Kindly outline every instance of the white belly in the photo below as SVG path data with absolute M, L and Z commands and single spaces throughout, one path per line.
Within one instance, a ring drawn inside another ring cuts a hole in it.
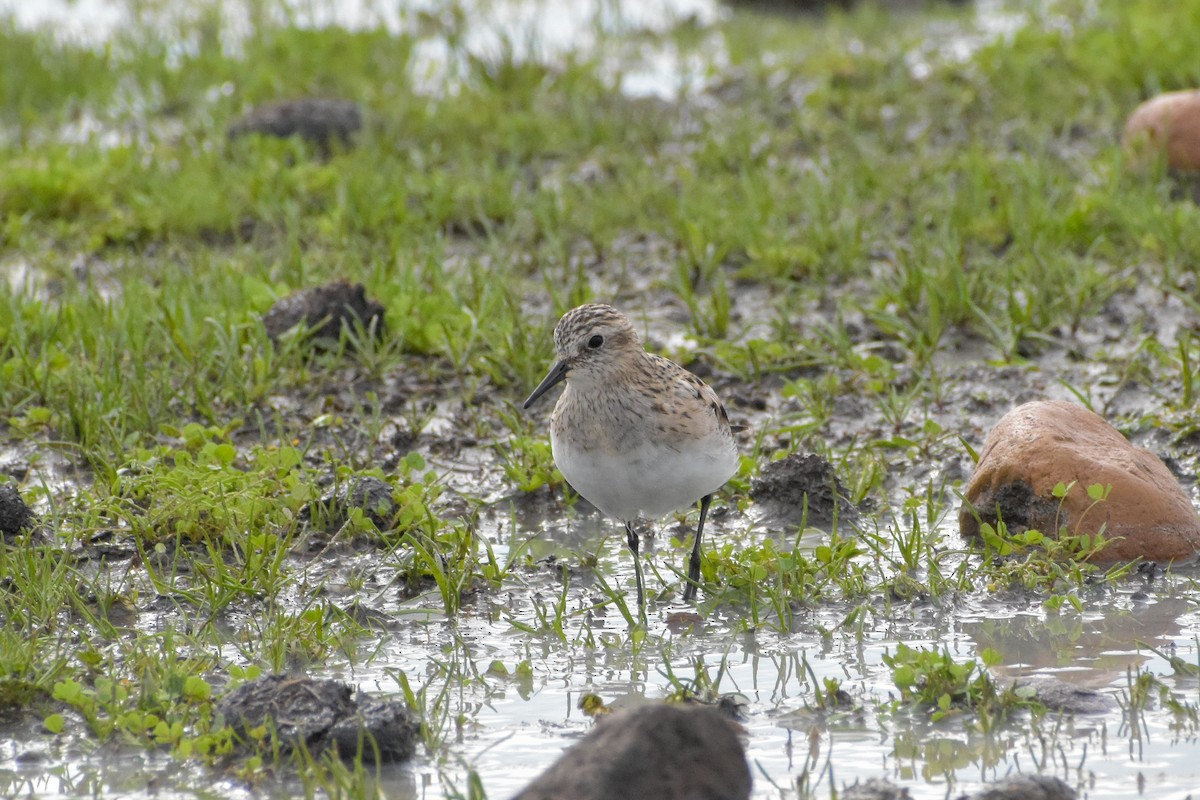
M 631 521 L 640 517 L 656 518 L 691 504 L 719 489 L 738 469 L 738 456 L 732 437 L 720 436 L 698 441 L 680 450 L 667 449 L 644 441 L 619 453 L 574 448 L 552 432 L 551 443 L 555 462 L 568 482 L 577 492 L 607 515 L 625 521 Z

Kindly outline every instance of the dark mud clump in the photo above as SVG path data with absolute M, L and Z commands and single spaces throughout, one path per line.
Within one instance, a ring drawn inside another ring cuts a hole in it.
M 262 322 L 269 336 L 274 340 L 301 324 L 314 340 L 337 340 L 343 328 L 353 332 L 356 325 L 378 337 L 383 335 L 385 327 L 383 306 L 379 302 L 367 298 L 363 284 L 336 281 L 329 284 L 302 290 L 282 298 L 273 305 L 263 317 Z
M 627 798 L 659 798 L 663 800 L 745 800 L 751 792 L 751 775 L 735 725 L 717 710 L 705 707 L 681 707 L 668 704 L 655 704 L 613 714 L 603 720 L 578 744 L 566 751 L 554 764 L 513 799 L 520 800 L 623 800 Z
M 354 758 L 361 752 L 363 760 L 370 763 L 402 761 L 411 758 L 415 752 L 420 728 L 402 704 L 359 693 L 357 700 L 357 712 L 352 716 L 341 719 L 334 725 L 327 738 L 330 745 L 342 756 Z
M 2 484 L 0 488 L 0 538 L 7 538 L 16 536 L 22 532 L 32 530 L 36 522 L 36 516 L 24 501 L 15 487 L 9 484 Z
M 750 494 L 752 499 L 764 510 L 769 521 L 795 525 L 804 524 L 827 525 L 836 518 L 852 521 L 859 517 L 859 511 L 848 498 L 848 492 L 836 475 L 830 462 L 814 454 L 793 454 L 764 466 L 760 476 L 752 481 Z
M 275 102 L 256 107 L 229 126 L 228 136 L 231 140 L 250 134 L 256 134 L 284 138 L 297 136 L 317 146 L 325 154 L 329 153 L 335 141 L 347 147 L 363 126 L 363 114 L 358 104 L 350 100 L 325 98 L 306 98 L 294 100 Z
M 1075 800 L 1077 794 L 1071 787 L 1057 777 L 1042 775 L 1012 775 L 996 782 L 975 793 L 958 795 L 956 800 Z M 867 781 L 847 787 L 838 796 L 846 800 L 909 800 L 911 796 L 907 788 L 899 787 L 884 779 L 873 778 Z
M 262 678 L 239 687 L 219 701 L 218 710 L 244 744 L 255 741 L 250 731 L 265 726 L 285 752 L 302 748 L 314 753 L 331 750 L 346 758 L 360 758 L 369 763 L 408 760 L 415 752 L 419 728 L 402 704 L 360 694 L 355 698 L 352 687 L 336 681 L 276 676 Z
M 972 795 L 960 797 L 960 800 L 1075 800 L 1078 793 L 1058 777 L 1043 775 L 1012 775 L 997 782 Z
M 910 800 L 911 796 L 906 788 L 899 787 L 884 779 L 872 778 L 864 782 L 857 782 L 853 785 L 847 787 L 838 796 L 844 800 Z
M 735 8 L 752 9 L 761 12 L 779 14 L 818 14 L 833 10 L 847 11 L 861 4 L 856 0 L 723 0 L 726 4 Z M 903 0 L 884 0 L 880 5 L 885 8 L 896 8 L 905 9 L 911 4 Z M 943 0 L 950 5 L 963 5 L 970 0 Z
M 348 521 L 351 511 L 358 508 L 381 531 L 389 530 L 393 524 L 397 506 L 392 496 L 393 488 L 383 480 L 372 476 L 359 477 L 348 485 L 341 486 L 328 493 L 317 503 L 309 504 L 301 513 L 301 517 L 326 534 L 334 534 Z
M 998 488 L 989 499 L 989 504 L 979 504 L 961 515 L 960 526 L 963 535 L 967 537 L 978 537 L 981 522 L 995 527 L 1001 520 L 1012 531 L 1023 531 L 1031 527 L 1031 519 L 1036 524 L 1047 518 L 1053 519 L 1059 504 L 1039 497 L 1027 482 L 1016 480 Z

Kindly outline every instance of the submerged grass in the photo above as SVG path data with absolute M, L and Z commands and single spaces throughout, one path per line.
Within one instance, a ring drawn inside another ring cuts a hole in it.
M 1177 34 L 1200 18 L 1200 2 L 1063 1 L 1005 6 L 1018 22 L 1009 36 L 981 35 L 971 9 L 935 6 L 899 15 L 874 4 L 811 18 L 737 11 L 708 29 L 685 25 L 647 38 L 706 64 L 711 84 L 667 101 L 621 95 L 608 58 L 622 42 L 602 35 L 596 49 L 541 66 L 514 54 L 468 58 L 461 40 L 465 12 L 428 18 L 413 33 L 305 27 L 269 1 L 251 3 L 237 31 L 213 3 L 151 20 L 131 4 L 134 23 L 100 47 L 0 24 L 0 446 L 24 454 L 22 492 L 40 500 L 44 530 L 0 549 L 0 703 L 37 708 L 55 732 L 70 708 L 92 734 L 214 759 L 229 746 L 211 720 L 212 689 L 246 678 L 246 669 L 292 670 L 338 657 L 370 660 L 369 624 L 338 591 L 399 595 L 404 612 L 445 621 L 452 633 L 419 682 L 396 672 L 408 701 L 425 713 L 428 753 L 445 769 L 471 715 L 462 685 L 490 686 L 455 626 L 475 614 L 542 642 L 628 656 L 642 674 L 656 632 L 603 630 L 601 619 L 634 621 L 622 588 L 599 567 L 589 579 L 568 571 L 520 611 L 488 604 L 538 581 L 540 564 L 515 523 L 486 528 L 499 506 L 571 502 L 542 434 L 516 407 L 546 368 L 556 314 L 589 298 L 615 299 L 658 336 L 650 344 L 703 370 L 756 430 L 742 470 L 727 491 L 728 504 L 752 515 L 748 483 L 769 459 L 805 449 L 829 458 L 868 517 L 825 534 L 764 531 L 758 521 L 705 547 L 703 615 L 732 619 L 735 630 L 796 632 L 812 609 L 839 609 L 838 635 L 854 635 L 900 606 L 1027 591 L 1051 613 L 1081 606 L 1081 587 L 1118 581 L 1127 567 L 1105 573 L 995 531 L 986 551 L 964 552 L 946 533 L 979 435 L 965 406 L 995 410 L 1052 378 L 1071 388 L 1093 384 L 1092 362 L 1119 388 L 1088 402 L 1106 402 L 1130 385 L 1153 386 L 1151 402 L 1120 420 L 1130 431 L 1166 431 L 1184 459 L 1194 460 L 1195 336 L 1160 341 L 1154 317 L 1165 306 L 1180 320 L 1199 306 L 1200 211 L 1173 177 L 1126 171 L 1116 140 L 1122 116 L 1147 94 L 1200 83 L 1192 46 Z M 361 330 L 324 349 L 297 335 L 271 340 L 258 318 L 283 294 L 337 278 L 361 282 L 387 309 L 382 339 Z M 225 138 L 225 127 L 251 104 L 304 95 L 346 95 L 363 104 L 369 121 L 354 145 L 324 155 L 304 142 Z M 313 534 L 304 513 L 329 487 L 374 474 L 392 485 L 397 509 L 385 531 L 358 513 L 333 532 Z M 442 92 L 418 90 L 418 44 L 445 41 L 462 71 Z M 897 651 L 893 668 L 950 674 L 971 697 L 981 676 L 937 652 Z M 304 771 L 311 789 L 361 791 L 372 776 L 358 768 Z M 815 704 L 838 693 L 811 678 Z M 347 547 L 372 563 L 338 564 Z M 464 796 L 483 794 L 473 771 Z M 486 532 L 513 530 L 504 544 Z

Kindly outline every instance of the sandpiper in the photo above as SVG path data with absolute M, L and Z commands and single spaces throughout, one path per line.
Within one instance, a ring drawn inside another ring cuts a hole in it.
M 740 458 L 726 410 L 713 390 L 696 376 L 671 361 L 645 351 L 631 320 L 609 305 L 587 303 L 566 313 L 554 328 L 554 339 L 558 361 L 524 403 L 526 409 L 556 383 L 567 381 L 552 415 L 550 437 L 554 461 L 572 488 L 607 515 L 622 520 L 634 559 L 639 612 L 644 616 L 644 589 L 635 522 L 639 517 L 655 518 L 700 500 L 700 517 L 690 558 L 684 601 L 693 599 L 699 580 L 702 531 L 712 496 L 736 472 Z

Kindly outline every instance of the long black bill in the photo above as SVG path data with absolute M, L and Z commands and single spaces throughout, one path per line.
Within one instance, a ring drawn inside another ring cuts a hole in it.
M 541 396 L 553 386 L 565 379 L 569 370 L 569 364 L 565 361 L 561 361 L 554 365 L 550 371 L 523 404 L 523 409 L 527 409 Z

